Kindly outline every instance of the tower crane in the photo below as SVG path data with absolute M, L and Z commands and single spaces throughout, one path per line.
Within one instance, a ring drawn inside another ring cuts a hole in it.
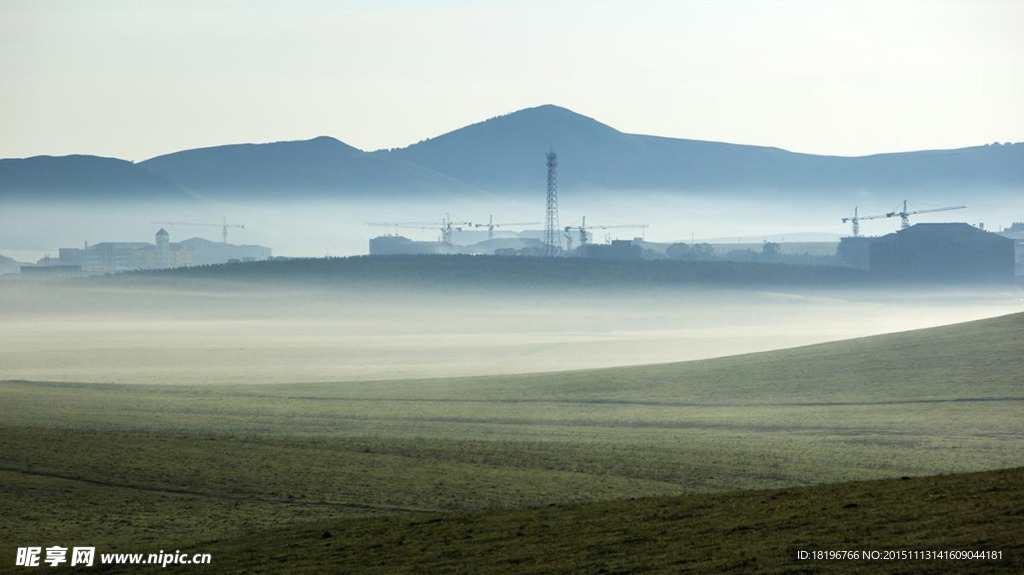
M 493 223 L 493 215 L 490 215 L 487 223 L 483 223 L 473 224 L 473 227 L 479 228 L 486 227 L 488 231 L 488 240 L 493 239 L 494 228 L 499 227 L 533 225 L 539 225 L 539 222 L 525 222 L 503 223 Z
M 364 225 L 368 226 L 401 228 L 427 230 L 430 229 L 440 229 L 441 233 L 442 243 L 448 245 L 452 244 L 453 234 L 456 231 L 461 231 L 466 227 L 472 227 L 478 225 L 471 222 L 453 222 L 447 213 L 441 221 L 405 222 L 369 222 Z
M 567 241 L 567 252 L 572 250 L 573 232 L 578 232 L 580 240 L 581 247 L 587 244 L 589 240 L 589 235 L 587 230 L 598 229 L 644 229 L 648 227 L 648 224 L 629 224 L 607 225 L 594 225 L 588 226 L 586 222 L 586 216 L 582 216 L 582 221 L 580 226 L 566 226 L 564 229 L 564 234 Z
M 842 218 L 842 223 L 852 222 L 852 233 L 853 237 L 860 237 L 860 220 L 866 220 L 881 219 L 891 217 L 889 214 L 884 214 L 868 216 L 859 216 L 858 211 L 858 207 L 855 207 L 854 215 L 851 217 L 846 217 Z
M 953 210 L 964 209 L 968 206 L 961 205 L 911 211 L 908 211 L 907 206 L 907 201 L 904 199 L 901 211 L 887 212 L 886 217 L 893 217 L 897 215 L 901 217 L 901 229 L 906 229 L 910 227 L 909 219 L 909 215 Z
M 228 235 L 228 228 L 233 228 L 244 229 L 244 225 L 238 224 L 228 224 L 225 216 L 220 224 L 210 223 L 180 222 L 159 221 L 149 222 L 152 224 L 172 226 L 188 226 L 211 227 L 221 227 L 222 242 L 226 244 Z

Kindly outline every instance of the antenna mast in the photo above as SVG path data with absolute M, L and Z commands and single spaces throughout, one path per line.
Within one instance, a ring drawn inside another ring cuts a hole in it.
M 557 163 L 557 154 L 552 150 L 547 155 L 547 197 L 546 220 L 544 243 L 546 256 L 555 256 L 560 252 L 561 244 L 559 233 L 558 205 L 557 194 L 557 177 L 556 173 Z

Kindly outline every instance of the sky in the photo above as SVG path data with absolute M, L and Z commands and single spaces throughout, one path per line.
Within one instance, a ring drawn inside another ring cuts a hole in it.
M 81 153 L 140 160 L 178 150 L 219 144 L 304 139 L 326 134 L 365 150 L 405 146 L 490 117 L 548 102 L 566 107 L 626 132 L 772 146 L 808 153 L 847 155 L 954 147 L 1024 140 L 1023 2 L 1016 0 L 797 0 L 607 1 L 603 0 L 437 1 L 110 1 L 0 0 L 0 158 Z

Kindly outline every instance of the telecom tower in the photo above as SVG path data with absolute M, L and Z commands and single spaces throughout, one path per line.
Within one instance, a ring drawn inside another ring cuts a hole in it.
M 559 222 L 558 215 L 557 182 L 556 170 L 557 166 L 557 156 L 553 150 L 547 154 L 547 197 L 546 224 L 544 242 L 546 256 L 556 256 L 560 251 L 561 247 Z

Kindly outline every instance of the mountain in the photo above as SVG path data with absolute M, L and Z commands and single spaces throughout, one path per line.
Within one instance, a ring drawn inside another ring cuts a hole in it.
M 483 188 L 500 189 L 535 189 L 544 183 L 544 154 L 554 147 L 564 160 L 559 169 L 560 185 L 568 188 L 593 184 L 604 186 L 613 185 L 626 181 L 623 176 L 631 171 L 630 166 L 647 153 L 641 141 L 594 120 L 559 107 L 549 105 L 524 110 L 468 126 L 405 148 L 377 154 L 422 165 Z
M 144 161 L 140 165 L 151 173 L 176 182 L 186 189 L 205 196 L 287 197 L 292 195 L 315 196 L 335 196 L 396 195 L 470 191 L 466 185 L 434 171 L 399 159 L 391 159 L 369 154 L 331 137 L 322 136 L 310 140 L 277 142 L 262 144 L 239 144 L 189 150 L 160 156 Z
M 545 186 L 545 153 L 553 149 L 559 154 L 559 189 L 566 193 L 658 191 L 746 196 L 762 191 L 775 199 L 801 200 L 825 192 L 838 192 L 850 198 L 865 192 L 880 194 L 895 203 L 914 190 L 926 190 L 930 199 L 955 198 L 956 203 L 982 193 L 1004 194 L 1024 187 L 1024 143 L 851 157 L 823 156 L 790 152 L 778 148 L 628 134 L 562 107 L 545 105 L 486 120 L 404 148 L 367 153 L 328 136 L 302 141 L 228 145 L 182 151 L 152 158 L 138 164 L 94 156 L 39 157 L 20 160 L 0 160 L 0 197 L 56 197 L 79 194 L 91 197 L 225 197 L 248 198 L 341 197 L 349 199 L 412 197 L 534 194 Z
M 136 200 L 147 199 L 184 199 L 189 197 L 179 186 L 130 162 L 118 159 L 84 155 L 70 155 L 61 157 L 39 156 L 22 159 L 0 159 L 0 199 L 38 199 L 71 198 Z
M 983 146 L 959 149 L 887 154 L 858 157 L 817 156 L 790 152 L 777 148 L 627 134 L 585 116 L 557 106 L 545 105 L 497 117 L 400 149 L 378 154 L 415 163 L 483 188 L 495 190 L 535 189 L 544 184 L 544 152 L 554 148 L 559 156 L 559 185 L 561 190 L 698 190 L 715 191 L 724 189 L 813 190 L 824 188 L 956 188 L 964 186 L 1009 187 L 1024 185 L 1024 144 Z

